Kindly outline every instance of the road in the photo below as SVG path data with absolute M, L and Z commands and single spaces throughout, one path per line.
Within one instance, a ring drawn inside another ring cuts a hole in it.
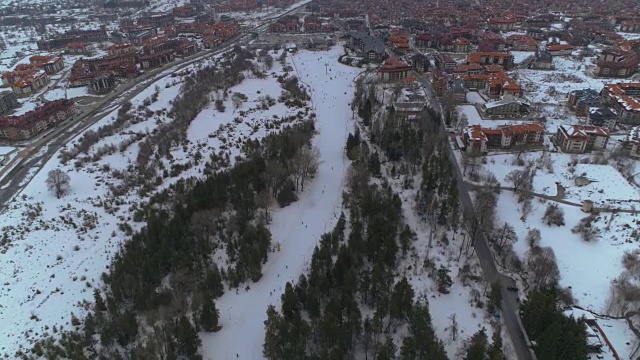
M 518 318 L 519 301 L 517 293 L 506 289 L 517 285 L 512 278 L 500 273 L 497 268 L 491 251 L 489 247 L 484 233 L 479 232 L 474 241 L 475 250 L 486 278 L 491 284 L 496 283 L 500 286 L 500 290 L 502 297 L 502 316 L 513 344 L 516 355 L 519 360 L 534 360 L 535 358 L 528 346 Z M 448 150 L 448 157 L 454 168 L 459 196 L 461 206 L 464 214 L 474 215 L 474 209 L 468 187 L 464 180 L 452 146 L 445 146 Z M 439 113 L 441 113 L 441 105 L 434 92 L 430 82 L 423 76 L 418 76 L 418 79 L 425 88 L 428 99 L 428 103 Z M 440 128 L 440 135 L 444 141 L 448 143 L 448 136 L 444 129 L 444 123 Z
M 18 153 L 14 159 L 0 169 L 0 177 L 5 171 L 9 172 L 0 180 L 0 212 L 2 212 L 13 197 L 21 191 L 35 174 L 34 168 L 38 170 L 63 146 L 80 133 L 108 114 L 106 110 L 115 108 L 124 102 L 132 99 L 146 89 L 153 83 L 208 57 L 214 56 L 229 50 L 238 43 L 246 43 L 250 38 L 249 32 L 265 30 L 267 24 L 274 20 L 294 12 L 305 6 L 306 3 L 264 20 L 261 24 L 251 29 L 246 30 L 235 38 L 229 41 L 221 48 L 206 50 L 184 58 L 160 68 L 149 71 L 138 77 L 117 87 L 114 91 L 94 102 L 85 106 L 78 106 L 81 112 L 72 120 L 62 124 L 46 135 L 36 139 Z

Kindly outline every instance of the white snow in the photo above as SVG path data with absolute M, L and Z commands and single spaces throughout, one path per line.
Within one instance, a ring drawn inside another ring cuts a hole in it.
M 466 95 L 466 101 L 472 104 L 483 104 L 486 102 L 484 98 L 477 92 L 468 92 Z
M 511 53 L 514 57 L 514 62 L 515 64 L 519 64 L 529 57 L 534 55 L 534 51 L 511 51 Z
M 264 336 L 264 322 L 268 305 L 273 304 L 279 310 L 280 296 L 287 281 L 295 282 L 304 271 L 321 234 L 332 229 L 340 212 L 341 196 L 346 167 L 343 148 L 348 132 L 352 130 L 352 114 L 348 104 L 351 98 L 353 80 L 360 70 L 339 64 L 337 60 L 343 49 L 338 46 L 327 52 L 311 52 L 303 51 L 292 57 L 301 83 L 310 85 L 312 98 L 318 119 L 316 125 L 318 132 L 312 143 L 320 149 L 321 161 L 317 176 L 300 196 L 300 200 L 286 208 L 274 211 L 271 227 L 274 243 L 281 243 L 281 251 L 271 255 L 263 268 L 263 276 L 258 283 L 250 284 L 250 291 L 240 290 L 238 294 L 230 290 L 217 301 L 222 328 L 218 333 L 202 334 L 204 359 L 235 359 L 238 353 L 242 359 L 261 359 Z M 325 63 L 330 63 L 329 75 L 325 75 Z

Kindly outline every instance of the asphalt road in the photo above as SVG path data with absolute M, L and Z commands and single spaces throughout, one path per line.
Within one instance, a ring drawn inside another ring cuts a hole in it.
M 519 360 L 534 360 L 532 353 L 528 346 L 518 318 L 519 301 L 517 292 L 508 290 L 509 287 L 515 287 L 516 283 L 513 279 L 499 272 L 497 268 L 491 251 L 489 247 L 484 233 L 479 232 L 477 236 L 473 239 L 476 252 L 486 278 L 491 283 L 499 283 L 502 299 L 502 316 L 513 344 L 514 349 Z M 474 214 L 474 209 L 469 190 L 465 183 L 458 163 L 455 157 L 454 151 L 451 146 L 445 146 L 448 150 L 448 157 L 455 170 L 456 181 L 459 194 L 460 203 L 464 214 Z M 430 82 L 423 76 L 419 76 L 418 79 L 426 90 L 429 104 L 439 113 L 441 113 L 441 105 L 434 92 Z M 440 135 L 448 144 L 448 137 L 443 124 L 440 128 Z
M 63 146 L 73 138 L 106 115 L 106 109 L 114 109 L 124 102 L 130 100 L 143 91 L 154 82 L 171 75 L 198 61 L 214 56 L 229 50 L 236 44 L 249 41 L 249 31 L 264 31 L 266 25 L 272 21 L 297 11 L 307 5 L 304 4 L 278 15 L 266 19 L 259 25 L 242 33 L 221 48 L 202 51 L 160 68 L 154 69 L 126 83 L 120 85 L 110 93 L 93 103 L 78 107 L 82 112 L 72 119 L 60 125 L 46 136 L 38 138 L 19 152 L 15 159 L 5 166 L 13 166 L 0 182 L 0 212 L 4 210 L 11 199 L 23 189 L 47 161 Z

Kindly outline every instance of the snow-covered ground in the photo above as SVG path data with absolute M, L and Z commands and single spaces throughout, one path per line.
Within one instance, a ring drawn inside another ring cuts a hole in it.
M 26 186 L 14 199 L 0 217 L 0 236 L 6 234 L 9 242 L 0 237 L 0 320 L 0 354 L 11 357 L 20 346 L 29 347 L 29 342 L 45 333 L 51 334 L 54 324 L 59 331 L 74 312 L 80 319 L 86 310 L 78 303 L 93 300 L 93 288 L 101 286 L 100 276 L 107 268 L 120 243 L 127 238 L 119 225 L 127 221 L 135 230 L 141 225 L 132 222 L 130 217 L 136 206 L 153 194 L 141 198 L 135 190 L 114 200 L 109 188 L 122 182 L 113 171 L 126 172 L 129 164 L 135 163 L 139 148 L 136 142 L 122 149 L 119 145 L 137 135 L 145 136 L 169 119 L 163 109 L 170 110 L 170 102 L 175 99 L 183 80 L 181 76 L 173 77 L 168 76 L 154 83 L 145 84 L 146 89 L 132 99 L 132 112 L 137 110 L 158 88 L 158 100 L 147 107 L 154 115 L 146 115 L 144 110 L 137 112 L 138 121 L 127 124 L 111 135 L 105 135 L 82 156 L 95 158 L 77 168 L 73 160 L 66 165 L 60 164 L 59 152 L 40 169 L 33 167 L 22 183 Z M 225 101 L 226 110 L 223 114 L 215 110 L 213 103 L 201 113 L 188 130 L 189 143 L 171 148 L 173 160 L 161 159 L 166 170 L 175 165 L 192 164 L 186 171 L 168 176 L 157 191 L 182 178 L 201 175 L 206 161 L 214 153 L 226 155 L 233 161 L 246 139 L 257 139 L 278 128 L 278 124 L 296 121 L 299 108 L 287 108 L 279 102 L 265 110 L 259 97 L 268 94 L 277 98 L 281 92 L 276 77 L 284 72 L 282 67 L 277 61 L 270 72 L 274 75 L 261 80 L 248 78 L 243 83 L 231 88 L 231 92 L 244 92 L 248 99 L 235 111 L 231 99 Z M 47 173 L 58 167 L 71 176 L 71 192 L 61 199 L 56 199 L 45 185 Z M 92 126 L 91 131 L 113 122 L 119 108 L 116 106 L 104 112 L 104 117 Z M 100 150 L 113 144 L 118 150 L 111 154 L 99 155 Z M 189 66 L 192 70 L 204 64 L 214 64 L 214 58 Z M 72 149 L 80 136 L 67 143 L 67 149 Z M 198 151 L 204 160 L 193 161 Z M 244 111 L 248 114 L 243 119 L 239 111 Z M 342 145 L 335 150 L 341 152 Z
M 519 64 L 529 57 L 534 55 L 536 53 L 532 51 L 511 51 L 511 52 L 514 57 L 514 62 L 515 64 Z
M 571 233 L 571 229 L 586 215 L 580 208 L 558 203 L 559 208 L 563 209 L 566 225 L 561 227 L 545 225 L 541 220 L 548 204 L 535 198 L 532 202 L 533 209 L 524 222 L 521 219 L 521 205 L 513 193 L 505 191 L 500 194 L 498 205 L 498 221 L 509 223 L 515 227 L 519 240 L 513 248 L 524 262 L 528 246 L 524 240 L 528 229 L 537 228 L 541 231 L 541 246 L 553 247 L 561 274 L 560 285 L 572 288 L 573 294 L 579 305 L 597 312 L 603 312 L 611 281 L 618 277 L 623 271 L 620 259 L 624 251 L 636 249 L 638 244 L 630 239 L 631 230 L 627 228 L 629 224 L 633 224 L 638 220 L 638 216 L 623 213 L 615 215 L 612 221 L 610 213 L 603 213 L 593 224 L 600 229 L 601 236 L 596 240 L 591 242 L 584 242 L 578 234 Z
M 615 82 L 629 82 L 629 79 L 619 79 L 595 78 L 587 74 L 593 67 L 593 58 L 585 58 L 581 61 L 570 56 L 559 56 L 553 58 L 555 70 L 549 71 L 526 69 L 520 69 L 513 72 L 517 75 L 512 74 L 516 79 L 524 88 L 525 92 L 525 96 L 535 103 L 552 104 L 565 104 L 569 93 L 574 90 L 590 88 L 599 91 L 602 89 L 604 84 Z
M 584 200 L 590 200 L 594 202 L 594 206 L 600 207 L 609 206 L 616 208 L 631 209 L 634 205 L 640 209 L 640 188 L 626 180 L 614 166 L 584 163 L 578 163 L 574 166 L 568 166 L 572 161 L 572 155 L 560 153 L 549 153 L 544 156 L 548 156 L 553 165 L 553 174 L 543 167 L 538 169 L 533 182 L 533 191 L 539 193 L 553 196 L 557 194 L 556 182 L 565 188 L 565 195 L 564 199 L 576 203 L 580 203 Z M 503 186 L 513 186 L 504 179 L 508 173 L 514 169 L 513 161 L 515 154 L 495 154 L 487 157 L 488 163 L 483 167 L 493 173 Z M 521 155 L 525 161 L 538 161 L 543 155 L 540 151 Z M 593 182 L 583 186 L 576 186 L 575 177 L 583 176 Z M 575 156 L 578 162 L 590 161 L 594 155 L 587 154 L 585 155 Z
M 468 92 L 466 95 L 466 101 L 472 104 L 483 104 L 486 102 L 484 98 L 477 92 Z
M 312 143 L 320 150 L 321 161 L 316 177 L 300 196 L 300 200 L 286 208 L 274 211 L 271 227 L 274 242 L 280 243 L 280 252 L 271 255 L 263 268 L 264 276 L 247 291 L 241 289 L 238 294 L 228 291 L 217 302 L 222 328 L 218 333 L 202 334 L 204 359 L 236 360 L 236 353 L 243 359 L 261 359 L 264 336 L 264 322 L 268 305 L 280 306 L 280 296 L 287 281 L 295 282 L 306 269 L 314 248 L 322 234 L 332 229 L 340 213 L 341 196 L 347 164 L 343 149 L 347 134 L 353 129 L 351 111 L 349 106 L 354 78 L 360 70 L 337 63 L 338 56 L 342 54 L 342 48 L 337 46 L 327 52 L 311 52 L 303 51 L 293 56 L 292 62 L 302 83 L 309 86 L 317 117 L 316 125 L 318 132 Z M 325 63 L 329 63 L 329 75 L 325 75 Z
M 483 119 L 475 105 L 460 105 L 456 108 L 460 117 L 466 116 L 468 125 L 480 125 L 483 127 L 491 128 L 495 128 L 502 125 L 509 125 L 525 123 L 531 122 L 531 120 L 502 119 Z M 479 94 L 477 97 L 473 96 L 473 103 L 478 104 Z

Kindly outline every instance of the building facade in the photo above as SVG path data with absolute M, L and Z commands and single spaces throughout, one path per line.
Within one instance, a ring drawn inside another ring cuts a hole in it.
M 605 149 L 609 139 L 609 131 L 602 127 L 586 125 L 562 125 L 558 127 L 554 140 L 557 147 L 562 151 L 566 153 L 583 153 L 595 150 L 600 150 Z

